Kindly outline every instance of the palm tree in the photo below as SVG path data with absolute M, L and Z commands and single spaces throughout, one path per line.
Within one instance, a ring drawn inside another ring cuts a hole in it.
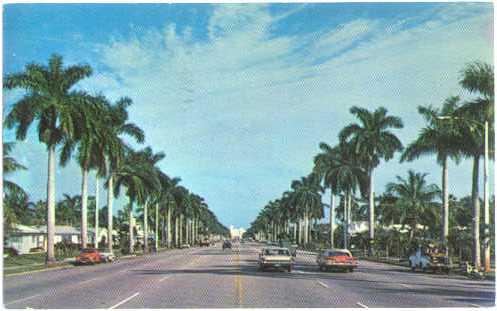
M 400 217 L 400 224 L 409 226 L 409 246 L 412 243 L 418 229 L 418 224 L 426 226 L 430 224 L 436 217 L 437 204 L 433 201 L 440 195 L 440 191 L 437 185 L 433 184 L 427 184 L 425 178 L 428 174 L 416 173 L 409 169 L 407 180 L 397 175 L 397 183 L 389 183 L 386 187 L 387 195 L 394 197 L 395 201 L 394 205 L 398 210 Z
M 418 107 L 418 111 L 425 119 L 428 125 L 422 129 L 417 139 L 407 147 L 401 157 L 401 162 L 406 160 L 411 161 L 423 155 L 429 155 L 436 154 L 438 163 L 442 166 L 443 217 L 441 235 L 441 240 L 442 244 L 445 248 L 447 255 L 449 251 L 448 247 L 449 221 L 449 198 L 448 175 L 448 159 L 451 158 L 457 162 L 459 161 L 460 153 L 460 147 L 462 139 L 460 131 L 455 123 L 449 123 L 439 119 L 446 117 L 454 117 L 460 100 L 456 95 L 445 100 L 441 109 L 437 109 L 432 107 Z
M 160 185 L 158 180 L 156 170 L 146 161 L 143 153 L 149 153 L 146 151 L 140 151 L 136 152 L 128 148 L 123 162 L 118 171 L 113 172 L 115 178 L 116 178 L 114 186 L 114 196 L 118 197 L 122 186 L 126 187 L 126 194 L 129 199 L 129 252 L 134 253 L 134 244 L 132 220 L 133 220 L 133 204 L 136 203 L 142 206 L 146 203 L 147 199 L 155 189 L 159 189 Z
M 175 211 L 176 203 L 175 198 L 178 193 L 179 189 L 178 190 L 178 185 L 181 179 L 176 177 L 172 179 L 165 190 L 161 191 L 161 197 L 165 207 L 166 211 L 166 215 L 167 239 L 166 243 L 168 248 L 171 248 L 172 242 L 172 226 L 171 219 L 174 209 Z
M 383 107 L 377 108 L 375 111 L 371 112 L 366 109 L 354 106 L 349 111 L 359 119 L 359 123 L 353 123 L 347 126 L 340 132 L 339 136 L 342 143 L 350 143 L 354 148 L 354 153 L 360 157 L 369 179 L 368 187 L 369 191 L 369 237 L 370 241 L 369 250 L 369 254 L 373 255 L 374 229 L 375 222 L 374 211 L 374 192 L 373 171 L 379 164 L 381 159 L 387 161 L 391 159 L 396 151 L 402 150 L 402 145 L 400 141 L 389 129 L 399 129 L 403 127 L 402 119 L 387 114 L 387 110 Z
M 11 156 L 11 152 L 12 152 L 15 145 L 15 142 L 3 142 L 3 173 L 4 177 L 3 182 L 4 192 L 14 191 L 19 192 L 25 192 L 20 186 L 13 182 L 5 179 L 5 177 L 14 173 L 21 170 L 26 170 L 26 167 L 19 163 L 16 159 Z
M 74 85 L 84 78 L 89 76 L 92 71 L 89 65 L 77 65 L 64 68 L 61 56 L 52 55 L 47 66 L 32 63 L 27 65 L 23 72 L 6 75 L 4 82 L 4 88 L 9 89 L 22 88 L 28 92 L 23 97 L 13 105 L 12 109 L 5 119 L 5 124 L 8 129 L 16 128 L 16 139 L 21 140 L 25 139 L 29 128 L 34 121 L 38 121 L 38 132 L 39 140 L 47 146 L 48 154 L 47 197 L 47 249 L 46 264 L 55 262 L 54 249 L 55 219 L 55 147 L 68 139 L 74 139 L 78 136 L 77 127 L 77 121 L 81 119 L 76 104 L 84 101 L 86 96 L 81 92 L 71 90 Z
M 88 225 L 88 177 L 91 169 L 98 169 L 98 175 L 103 176 L 106 170 L 105 163 L 105 158 L 103 145 L 105 142 L 101 135 L 105 122 L 106 104 L 104 96 L 98 97 L 87 97 L 88 102 L 81 107 L 82 114 L 83 119 L 78 120 L 80 121 L 78 127 L 80 130 L 78 139 L 67 139 L 63 147 L 61 154 L 61 165 L 66 165 L 70 158 L 73 150 L 77 145 L 77 155 L 76 160 L 80 167 L 82 172 L 81 197 L 81 243 L 83 248 L 86 248 L 88 237 L 87 229 Z M 95 238 L 98 233 L 97 226 L 95 229 Z M 98 189 L 98 176 L 96 185 Z
M 56 219 L 62 223 L 73 226 L 80 226 L 80 219 L 76 216 L 81 213 L 81 195 L 76 195 L 72 196 L 68 194 L 64 193 L 62 200 L 58 202 L 57 207 L 59 211 L 59 216 L 56 212 Z
M 294 191 L 292 198 L 293 202 L 299 209 L 302 216 L 304 228 L 303 237 L 303 243 L 305 244 L 309 243 L 310 218 L 316 214 L 322 214 L 323 204 L 321 200 L 321 193 L 320 195 L 321 188 L 318 183 L 317 176 L 311 173 L 309 176 L 304 177 L 300 180 L 293 181 L 291 186 Z
M 330 198 L 330 212 L 329 216 L 330 238 L 330 247 L 334 249 L 334 231 L 335 209 L 335 202 L 334 198 L 336 194 L 336 191 L 333 186 L 334 183 L 331 177 L 331 174 L 335 167 L 336 159 L 336 153 L 334 149 L 325 143 L 321 142 L 318 147 L 323 151 L 314 157 L 314 170 L 318 176 L 322 179 L 323 185 L 327 188 L 329 188 L 331 193 Z
M 106 102 L 104 107 L 107 107 L 107 111 L 104 115 L 104 120 L 100 133 L 105 156 L 107 160 L 107 178 L 106 184 L 107 190 L 107 240 L 109 252 L 112 252 L 113 213 L 114 185 L 115 172 L 119 170 L 124 159 L 125 150 L 127 145 L 123 140 L 122 136 L 127 136 L 133 138 L 136 142 L 141 143 L 144 141 L 144 133 L 138 126 L 133 123 L 128 122 L 128 108 L 132 103 L 131 98 L 123 97 L 117 101 L 113 106 Z
M 144 203 L 143 208 L 144 232 L 144 252 L 147 253 L 148 251 L 148 221 L 149 223 L 148 214 L 148 206 L 151 201 L 153 201 L 153 195 L 158 192 L 162 191 L 160 180 L 160 169 L 156 167 L 156 164 L 164 158 L 165 154 L 161 152 L 154 154 L 149 146 L 137 153 L 141 158 L 139 161 L 145 164 L 153 173 L 155 175 L 156 183 L 154 187 L 146 189 L 147 193 L 147 197 Z
M 489 148 L 493 153 L 493 146 L 488 144 L 493 142 L 493 135 L 494 87 L 494 75 L 492 66 L 482 62 L 474 62 L 469 64 L 462 70 L 461 75 L 460 85 L 471 93 L 475 93 L 481 96 L 476 99 L 463 105 L 459 110 L 462 122 L 465 129 L 465 137 L 463 150 L 466 155 L 473 158 L 472 201 L 473 199 L 473 248 L 472 253 L 473 265 L 478 268 L 480 267 L 480 209 L 478 183 L 479 181 L 479 160 L 482 155 L 482 151 Z M 489 218 L 490 220 L 489 205 L 488 172 L 488 161 L 485 157 L 484 178 L 484 219 L 485 223 L 484 258 L 484 264 L 486 272 L 490 270 L 490 249 Z M 489 134 L 486 138 L 483 132 L 487 132 Z M 475 127 L 475 123 L 484 127 L 479 126 Z

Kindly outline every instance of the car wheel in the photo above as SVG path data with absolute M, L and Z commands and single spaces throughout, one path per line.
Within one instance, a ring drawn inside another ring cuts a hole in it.
M 425 266 L 422 267 L 422 272 L 425 273 L 427 272 L 427 267 Z
M 292 266 L 288 266 L 287 271 L 290 272 L 292 271 Z
M 319 265 L 319 270 L 323 272 L 325 270 L 323 266 L 321 265 Z
M 349 268 L 349 272 L 351 272 L 352 273 L 354 269 L 353 268 Z

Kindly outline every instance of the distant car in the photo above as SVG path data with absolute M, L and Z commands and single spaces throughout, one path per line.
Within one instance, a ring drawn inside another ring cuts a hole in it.
M 290 252 L 290 254 L 294 257 L 296 257 L 297 252 L 296 251 L 296 246 L 298 245 L 293 244 L 292 245 L 290 241 L 281 240 L 279 243 L 279 247 L 287 248 Z
M 114 262 L 116 258 L 114 254 L 112 252 L 108 251 L 101 251 L 100 253 L 102 261 L 107 262 Z
M 287 248 L 277 247 L 266 247 L 261 250 L 259 256 L 259 268 L 262 272 L 267 268 L 285 269 L 289 272 L 291 272 L 293 267 L 293 258 L 290 253 L 290 252 Z
M 222 248 L 223 250 L 227 248 L 231 249 L 232 247 L 232 243 L 229 241 L 227 240 L 223 242 Z
M 185 244 L 181 244 L 180 247 L 182 249 L 190 248 L 190 245 L 187 243 L 183 243 Z
M 320 271 L 324 271 L 330 269 L 338 269 L 352 272 L 358 265 L 357 258 L 353 257 L 349 250 L 345 249 L 328 249 L 320 252 L 317 256 L 316 261 L 319 267 Z
M 91 248 L 83 248 L 85 249 L 81 249 L 80 253 L 75 259 L 77 264 L 94 264 L 103 262 L 103 260 L 101 254 L 97 249 Z
M 210 241 L 207 239 L 200 241 L 199 246 L 203 247 L 207 247 L 211 245 Z

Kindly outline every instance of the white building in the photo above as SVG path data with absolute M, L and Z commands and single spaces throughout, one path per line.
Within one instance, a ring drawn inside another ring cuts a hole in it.
M 40 247 L 46 249 L 46 226 L 35 226 L 15 225 L 13 232 L 9 233 L 9 237 L 5 240 L 5 246 L 14 248 L 21 254 L 29 253 L 30 249 Z M 70 241 L 73 243 L 79 243 L 80 239 L 80 231 L 73 227 L 69 226 L 55 226 L 55 243 L 63 241 Z
M 47 236 L 46 226 L 28 226 L 17 224 L 4 242 L 6 247 L 11 247 L 17 250 L 19 254 L 24 254 L 29 253 L 30 249 L 40 247 L 46 250 L 46 234 Z M 80 229 L 71 226 L 61 225 L 55 225 L 55 239 L 54 244 L 63 241 L 70 241 L 71 243 L 78 244 L 80 243 Z M 93 229 L 88 229 L 88 243 L 93 244 L 94 242 L 94 233 Z M 106 239 L 107 232 L 107 228 L 99 228 L 99 234 L 100 240 L 104 235 Z M 116 239 L 118 235 L 116 230 L 113 230 L 113 235 Z M 100 247 L 104 245 L 99 245 Z
M 242 228 L 234 228 L 234 227 L 232 224 L 230 227 L 230 234 L 232 239 L 241 239 L 243 234 L 246 231 Z

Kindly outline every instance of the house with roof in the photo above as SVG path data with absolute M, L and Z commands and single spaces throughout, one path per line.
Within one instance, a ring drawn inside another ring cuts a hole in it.
M 17 224 L 4 242 L 5 247 L 11 247 L 17 250 L 19 254 L 29 253 L 30 249 L 40 247 L 46 249 L 46 235 L 47 233 L 46 226 L 28 226 Z M 72 226 L 55 226 L 55 243 L 63 241 L 69 241 L 73 243 L 80 243 L 80 231 Z

